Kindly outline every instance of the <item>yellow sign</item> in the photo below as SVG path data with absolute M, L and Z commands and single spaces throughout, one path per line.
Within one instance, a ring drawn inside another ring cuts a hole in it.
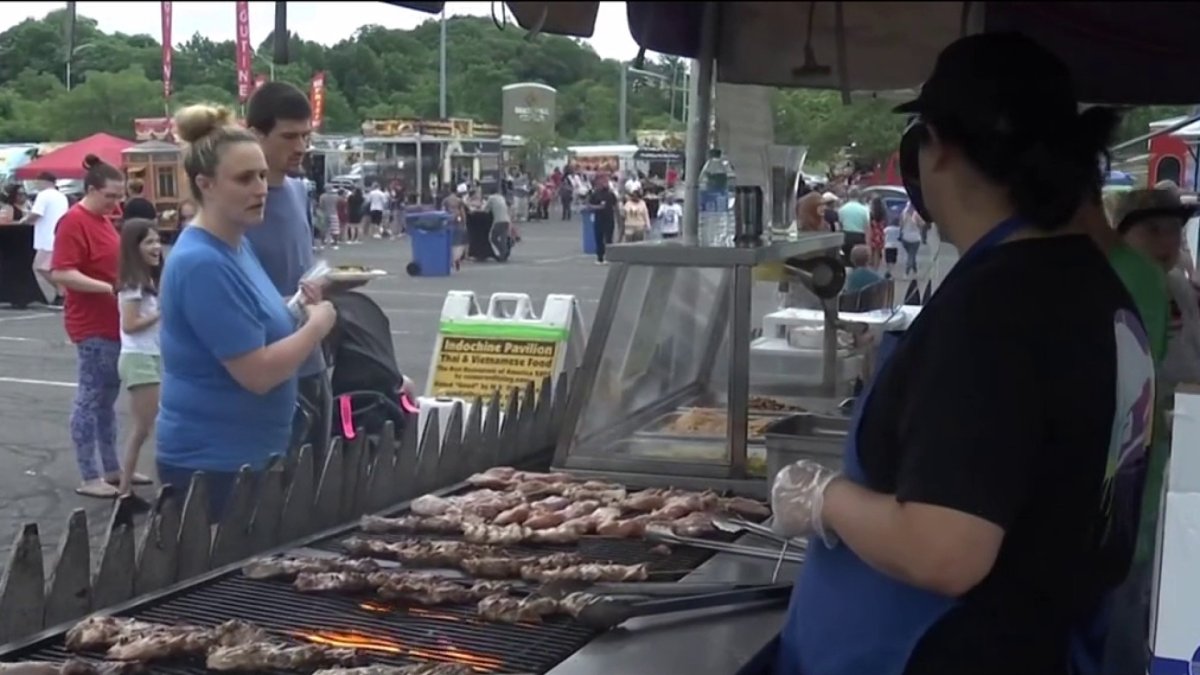
M 473 398 L 477 396 L 487 398 L 498 389 L 503 395 L 513 388 L 524 388 L 529 381 L 535 382 L 535 390 L 540 390 L 543 378 L 553 375 L 560 342 L 518 339 L 442 336 L 437 361 L 435 365 L 432 389 L 434 396 Z

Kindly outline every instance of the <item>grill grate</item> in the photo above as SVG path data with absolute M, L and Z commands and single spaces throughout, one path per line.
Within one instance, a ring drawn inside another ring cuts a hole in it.
M 420 608 L 389 608 L 379 603 L 349 596 L 300 594 L 283 582 L 250 580 L 235 574 L 150 608 L 129 614 L 140 619 L 171 624 L 215 625 L 229 619 L 242 619 L 261 626 L 286 641 L 301 644 L 309 643 L 298 632 L 342 640 L 368 639 L 389 647 L 392 652 L 366 649 L 373 662 L 395 665 L 423 662 L 457 662 L 470 664 L 478 674 L 542 673 L 557 664 L 595 637 L 597 633 L 562 617 L 553 617 L 541 624 L 505 625 L 478 620 L 471 605 Z M 5 657 L 9 660 L 64 660 L 70 656 L 58 640 L 51 646 Z M 154 664 L 152 672 L 165 675 L 209 673 L 200 662 L 188 664 Z
M 547 672 L 590 642 L 599 634 L 565 617 L 551 617 L 543 623 L 510 625 L 478 620 L 474 605 L 398 608 L 364 596 L 301 594 L 286 582 L 249 580 L 236 572 L 189 589 L 124 615 L 159 623 L 211 626 L 230 619 L 243 619 L 265 628 L 282 640 L 297 644 L 311 643 L 304 634 L 363 648 L 362 639 L 387 649 L 364 648 L 372 662 L 393 665 L 427 662 L 465 663 L 482 675 Z M 656 581 L 678 580 L 710 558 L 714 552 L 686 547 L 671 547 L 669 555 L 652 552 L 653 544 L 638 540 L 586 537 L 577 544 L 564 546 L 534 545 L 504 547 L 518 555 L 541 555 L 557 552 L 576 552 L 593 561 L 626 564 L 647 563 Z M 34 660 L 61 661 L 73 656 L 64 649 L 61 636 L 4 656 L 3 661 Z M 411 535 L 364 534 L 355 529 L 309 545 L 313 549 L 342 553 L 341 541 L 353 535 L 392 541 L 415 538 Z M 164 675 L 208 674 L 202 662 L 155 663 L 149 672 Z M 721 541 L 734 541 L 736 535 L 718 532 L 705 538 Z M 456 539 L 448 535 L 415 535 L 427 539 Z M 85 659 L 100 662 L 101 654 L 87 654 Z

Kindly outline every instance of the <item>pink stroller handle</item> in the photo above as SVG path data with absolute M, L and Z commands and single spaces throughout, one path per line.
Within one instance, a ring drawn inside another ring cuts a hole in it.
M 343 437 L 348 441 L 354 439 L 356 435 L 353 424 L 353 419 L 351 399 L 348 395 L 339 396 L 340 415 Z
M 418 414 L 420 411 L 419 407 L 415 406 L 407 394 L 401 393 L 399 400 L 401 408 L 407 413 L 412 414 Z

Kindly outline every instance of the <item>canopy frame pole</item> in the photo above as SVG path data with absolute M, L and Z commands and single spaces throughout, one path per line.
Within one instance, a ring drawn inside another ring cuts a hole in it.
M 684 207 L 683 230 L 685 244 L 694 245 L 698 243 L 699 225 L 699 201 L 700 173 L 708 154 L 712 105 L 714 91 L 715 59 L 718 36 L 718 2 L 706 1 L 704 6 L 699 54 L 691 63 L 694 76 L 690 78 L 685 155 Z

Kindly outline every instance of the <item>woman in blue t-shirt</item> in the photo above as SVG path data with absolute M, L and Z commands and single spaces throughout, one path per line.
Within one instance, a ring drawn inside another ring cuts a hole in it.
M 192 225 L 181 232 L 162 275 L 161 349 L 164 369 L 157 437 L 157 460 L 160 479 L 185 490 L 193 473 L 202 470 L 208 478 L 210 518 L 218 521 L 238 471 L 245 465 L 255 472 L 263 470 L 271 456 L 285 453 L 291 436 L 297 393 L 297 370 L 334 325 L 335 311 L 328 301 L 308 304 L 308 320 L 299 326 L 259 262 L 245 233 L 262 222 L 267 191 L 265 158 L 254 135 L 234 123 L 230 110 L 201 105 L 185 108 L 175 116 L 176 130 L 185 144 L 184 163 L 193 195 L 200 206 Z

